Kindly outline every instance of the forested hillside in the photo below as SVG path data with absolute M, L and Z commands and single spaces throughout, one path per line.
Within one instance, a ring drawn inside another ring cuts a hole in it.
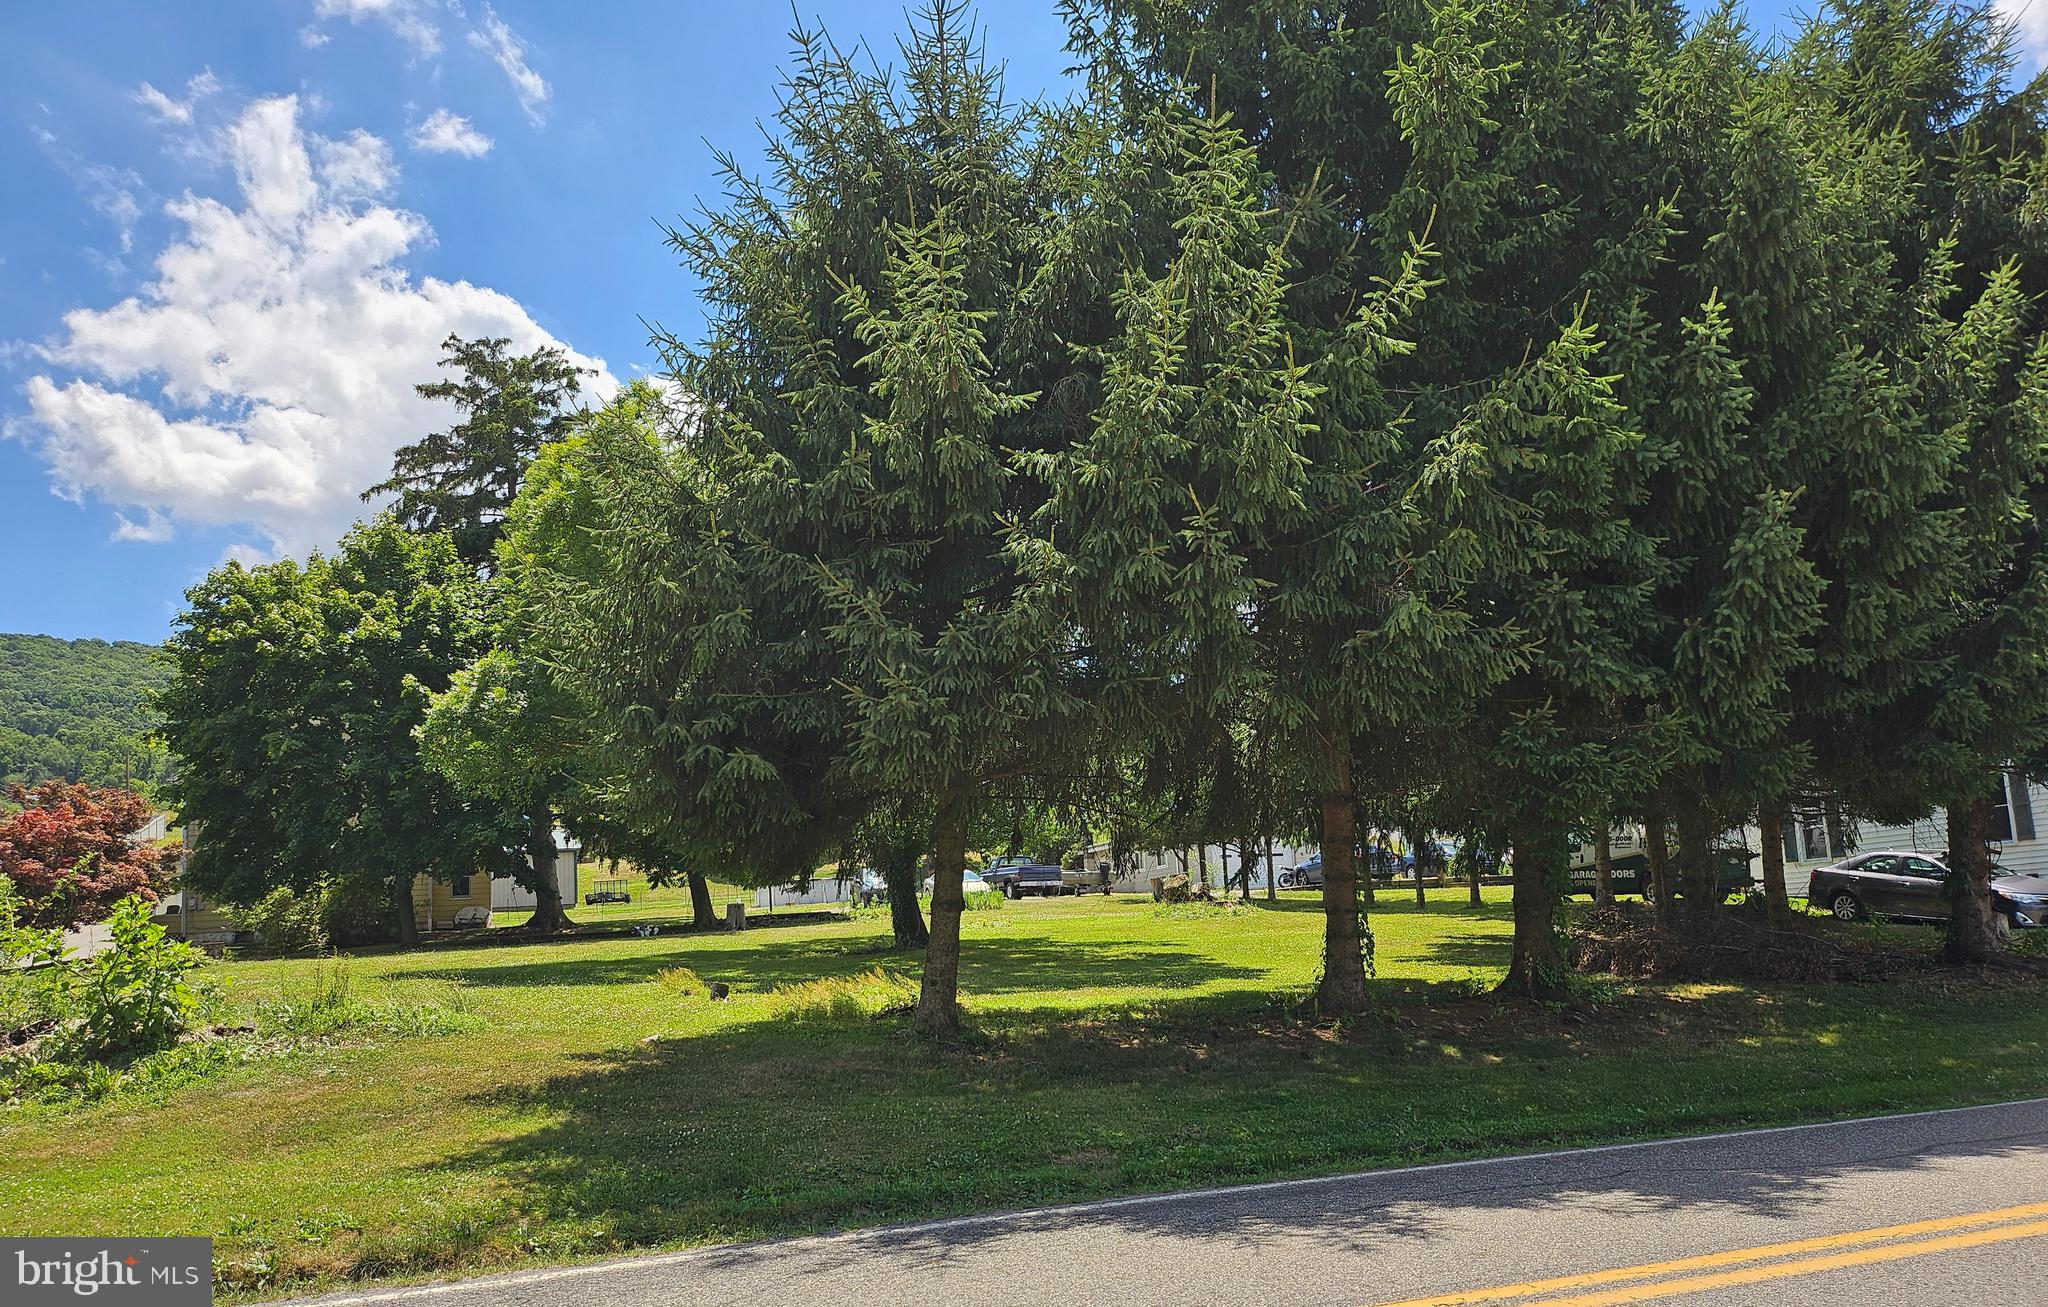
M 147 697 L 167 681 L 169 673 L 157 647 L 133 642 L 67 641 L 46 636 L 0 634 L 0 781 L 30 783 L 56 776 L 101 785 L 155 784 L 167 778 L 170 758 L 162 745 L 149 736 L 157 723 Z

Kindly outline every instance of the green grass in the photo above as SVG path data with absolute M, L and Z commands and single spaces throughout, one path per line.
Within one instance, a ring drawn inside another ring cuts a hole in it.
M 1303 895 L 1273 907 L 1158 906 L 1135 898 L 1029 901 L 966 916 L 962 981 L 975 1033 L 959 1047 L 931 1047 L 907 1036 L 892 1008 L 907 996 L 917 959 L 888 950 L 886 915 L 728 935 L 588 938 L 531 944 L 488 939 L 355 957 L 347 966 L 351 1003 L 458 993 L 463 1028 L 385 1037 L 371 1033 L 140 1098 L 121 1096 L 59 1114 L 0 1114 L 0 1227 L 14 1234 L 213 1234 L 226 1296 L 273 1296 L 347 1280 L 402 1279 L 1027 1204 L 1579 1143 L 2048 1093 L 2048 994 L 2041 986 L 1940 975 L 1863 987 L 1607 986 L 1589 1006 L 1556 1011 L 1478 997 L 1502 972 L 1509 926 L 1499 890 L 1475 911 L 1449 890 L 1425 911 L 1392 894 L 1376 910 L 1379 1017 L 1335 1028 L 1297 1010 L 1316 970 L 1321 915 Z M 206 968 L 232 1002 L 252 1007 L 334 987 L 315 961 L 246 961 Z M 1893 936 L 1931 948 L 1932 933 Z

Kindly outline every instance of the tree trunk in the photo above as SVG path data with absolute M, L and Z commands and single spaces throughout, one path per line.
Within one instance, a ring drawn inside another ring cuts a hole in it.
M 1335 1015 L 1360 1014 L 1368 1009 L 1362 930 L 1364 911 L 1360 902 L 1354 857 L 1355 813 L 1348 738 L 1341 738 L 1324 749 L 1328 781 L 1320 802 L 1323 869 L 1322 901 L 1325 919 L 1324 968 L 1316 996 L 1323 1013 Z
M 1208 871 L 1207 844 L 1198 846 L 1198 875 L 1196 883 L 1197 890 L 1206 890 L 1208 886 Z
M 1613 906 L 1614 900 L 1612 873 L 1611 824 L 1603 817 L 1594 845 L 1594 899 L 1596 906 L 1603 907 Z
M 1784 926 L 1791 916 L 1785 876 L 1782 809 L 1774 802 L 1767 800 L 1759 807 L 1758 822 L 1761 850 L 1761 870 L 1767 919 L 1774 928 Z
M 1470 906 L 1477 908 L 1483 905 L 1481 885 L 1482 871 L 1482 848 L 1476 836 L 1468 833 L 1465 842 L 1465 852 L 1468 868 L 1468 885 Z
M 420 936 L 412 898 L 412 878 L 401 875 L 393 879 L 394 895 L 393 905 L 396 910 L 396 920 L 399 944 L 406 946 L 416 945 Z
M 1265 898 L 1269 904 L 1277 901 L 1277 886 L 1275 868 L 1274 840 L 1269 836 L 1265 843 L 1265 860 L 1267 875 L 1267 884 L 1265 888 Z
M 1650 892 L 1656 922 L 1660 929 L 1668 930 L 1672 927 L 1671 891 L 1666 842 L 1666 824 L 1661 810 L 1651 807 L 1645 814 L 1646 856 L 1650 881 Z
M 1718 904 L 1718 871 L 1712 849 L 1712 822 L 1706 807 L 1702 803 L 1690 802 L 1681 806 L 1678 819 L 1683 902 L 1680 916 L 1681 928 L 1688 934 L 1703 935 L 1710 929 Z
M 913 850 L 908 858 L 900 860 L 892 857 L 882 870 L 889 897 L 892 929 L 895 946 L 904 949 L 925 947 L 930 937 L 918 900 L 918 856 Z
M 566 917 L 555 872 L 556 849 L 551 805 L 541 801 L 530 811 L 526 852 L 531 873 L 531 888 L 536 898 L 536 907 L 525 929 L 537 933 L 554 933 L 572 924 Z
M 934 885 L 921 988 L 912 1024 L 922 1034 L 948 1038 L 960 1032 L 961 1016 L 957 998 L 961 920 L 964 908 L 963 880 L 968 840 L 967 805 L 961 798 L 950 796 L 941 802 L 934 825 Z
M 707 878 L 700 870 L 688 870 L 686 875 L 692 906 L 692 929 L 700 931 L 715 930 L 720 926 Z
M 1429 848 L 1433 857 L 1434 846 L 1421 841 L 1414 841 L 1411 848 L 1411 859 L 1414 876 L 1415 901 L 1418 908 L 1426 907 L 1426 892 L 1424 886 L 1425 864 L 1424 851 L 1425 847 Z
M 1255 841 L 1249 838 L 1240 842 L 1240 871 L 1241 875 L 1240 894 L 1240 902 L 1248 904 L 1251 900 L 1250 880 L 1257 857 Z
M 1949 879 L 1946 888 L 1950 912 L 1943 952 L 1943 960 L 1957 965 L 1990 961 L 2000 953 L 1989 889 L 1991 862 L 1988 846 L 1990 801 L 1982 796 L 1954 801 L 1947 806 Z
M 1516 832 L 1511 841 L 1514 929 L 1510 970 L 1496 991 L 1502 994 L 1548 1001 L 1565 998 L 1569 992 L 1565 964 L 1558 946 L 1556 931 L 1557 892 L 1564 869 L 1563 840 L 1553 834 L 1525 829 Z

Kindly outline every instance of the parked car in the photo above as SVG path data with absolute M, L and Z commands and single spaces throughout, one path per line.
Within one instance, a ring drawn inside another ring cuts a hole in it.
M 1944 860 L 1917 850 L 1884 850 L 1858 854 L 1812 872 L 1807 899 L 1842 920 L 1851 921 L 1873 916 L 1911 920 L 1940 921 L 1951 915 L 1946 890 L 1950 872 Z M 1993 910 L 2001 930 L 2034 928 L 2048 923 L 2048 875 L 1994 875 L 1990 883 Z
M 1277 876 L 1278 887 L 1282 889 L 1319 889 L 1323 886 L 1322 860 L 1319 852 L 1295 866 L 1280 869 Z
M 1015 862 L 1005 858 L 990 867 L 984 876 L 990 885 L 1012 899 L 1019 899 L 1027 895 L 1058 896 L 1068 892 L 1061 868 L 1055 864 L 1025 861 Z
M 963 871 L 963 894 L 992 891 L 995 887 L 974 871 L 970 869 Z M 935 877 L 927 875 L 922 884 L 923 893 L 929 894 L 934 890 Z
M 1398 854 L 1377 845 L 1365 849 L 1359 868 L 1367 871 L 1375 881 L 1390 882 L 1399 874 L 1412 875 L 1413 858 L 1406 854 Z M 1322 854 L 1318 853 L 1296 865 L 1278 870 L 1276 880 L 1280 889 L 1321 889 L 1324 883 Z

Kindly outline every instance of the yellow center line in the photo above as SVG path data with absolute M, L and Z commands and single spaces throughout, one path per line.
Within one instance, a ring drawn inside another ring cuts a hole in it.
M 2034 1203 L 1967 1214 L 1631 1266 L 1386 1303 L 1379 1307 L 1463 1307 L 1694 1271 L 1699 1271 L 1925 1235 L 1932 1235 L 2048 1215 L 2048 1203 Z M 1544 1306 L 1561 1307 L 1563 1302 L 1578 1304 L 1578 1298 Z M 1926 1252 L 1941 1251 L 1927 1246 Z M 2003 1230 L 1989 1232 L 2004 1236 Z
M 2048 1220 L 1976 1230 L 1917 1242 L 1881 1245 L 1825 1256 L 1769 1264 L 1545 1300 L 1541 1307 L 1612 1307 L 1716 1289 L 1899 1260 L 2039 1236 L 2048 1235 Z

